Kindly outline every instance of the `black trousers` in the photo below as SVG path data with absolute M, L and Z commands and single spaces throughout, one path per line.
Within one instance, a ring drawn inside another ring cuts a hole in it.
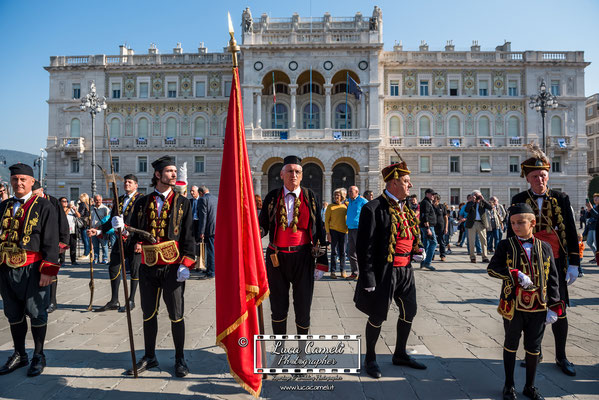
M 504 328 L 505 332 L 504 349 L 510 352 L 516 352 L 518 348 L 521 335 L 523 332 L 524 338 L 523 342 L 525 351 L 532 355 L 538 355 L 541 349 L 541 345 L 545 329 L 546 311 L 538 312 L 526 312 L 515 310 L 512 320 L 504 319 Z
M 272 249 L 268 248 L 266 252 L 266 262 L 267 274 L 270 292 L 271 315 L 273 323 L 281 323 L 286 320 L 288 314 L 289 304 L 289 288 L 293 287 L 293 302 L 297 327 L 307 329 L 310 325 L 310 312 L 313 294 L 315 261 L 311 253 L 311 245 L 305 245 L 299 251 L 291 253 L 278 252 L 277 255 L 279 263 L 279 267 L 274 267 L 270 256 L 275 253 Z
M 417 314 L 416 288 L 413 269 L 410 265 L 406 267 L 390 267 L 390 277 L 389 282 L 382 282 L 378 285 L 373 293 L 379 292 L 377 296 L 385 296 L 384 302 L 380 301 L 380 307 L 377 312 L 374 312 L 369 315 L 369 319 L 374 325 L 379 326 L 386 320 L 387 315 L 392 299 L 399 308 L 399 319 L 410 324 Z
M 11 325 L 22 323 L 26 315 L 30 317 L 32 327 L 39 327 L 47 325 L 48 315 L 46 310 L 50 303 L 50 286 L 40 287 L 39 283 L 41 275 L 39 271 L 40 261 L 18 268 L 12 268 L 4 264 L 0 264 L 0 296 L 2 297 L 4 313 Z
M 161 293 L 168 312 L 171 322 L 178 322 L 183 320 L 184 312 L 184 298 L 185 282 L 177 282 L 177 272 L 179 264 L 148 266 L 141 263 L 139 278 L 139 285 L 141 301 L 141 305 L 144 321 L 148 321 L 157 316 L 159 309 Z
M 139 280 L 139 273 L 141 262 L 141 253 L 135 253 L 131 256 L 126 256 L 125 260 L 126 266 L 126 270 L 130 275 L 132 280 Z M 120 265 L 121 261 L 120 256 L 120 252 L 114 249 L 111 253 L 109 268 L 109 274 L 110 280 L 120 279 Z

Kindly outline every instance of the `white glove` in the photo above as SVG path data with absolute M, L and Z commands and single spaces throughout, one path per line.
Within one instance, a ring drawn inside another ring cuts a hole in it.
M 569 265 L 567 269 L 567 270 L 565 278 L 568 286 L 575 282 L 578 276 L 578 267 L 573 265 Z
M 533 283 L 529 277 L 525 274 L 520 271 L 518 271 L 518 281 L 521 287 L 525 289 L 527 289 L 532 286 L 533 286 Z
M 314 279 L 316 280 L 320 280 L 324 275 L 324 271 L 317 269 L 315 269 L 314 274 Z
M 424 249 L 421 250 L 423 251 L 419 254 L 414 254 L 412 257 L 412 261 L 416 262 L 417 263 L 421 263 L 426 257 L 426 253 Z
M 549 309 L 547 309 L 547 312 L 545 324 L 548 325 L 552 324 L 557 321 L 558 317 L 556 313 L 553 311 Z
M 375 291 L 375 287 L 371 287 L 367 288 L 363 288 L 368 292 L 372 292 Z
M 177 282 L 183 282 L 189 278 L 190 276 L 189 268 L 183 265 L 180 265 L 177 271 Z
M 124 229 L 125 226 L 123 216 L 119 215 L 112 218 L 111 222 L 112 228 L 116 230 L 119 229 Z

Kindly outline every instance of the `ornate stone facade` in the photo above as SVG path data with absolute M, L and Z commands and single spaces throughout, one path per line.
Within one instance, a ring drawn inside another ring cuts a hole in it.
M 394 159 L 397 149 L 413 171 L 414 192 L 419 194 L 428 187 L 434 187 L 448 203 L 456 204 L 475 188 L 508 204 L 511 195 L 527 186 L 519 176 L 519 164 L 526 155 L 522 146 L 533 140 L 541 142 L 541 116 L 528 108 L 528 96 L 536 92 L 542 78 L 557 93 L 561 106 L 547 114 L 548 148 L 555 165 L 550 184 L 569 193 L 574 205 L 584 202 L 586 174 L 586 139 L 584 132 L 584 58 L 582 52 L 512 52 L 508 42 L 491 51 L 482 51 L 476 42 L 469 51 L 457 51 L 450 41 L 444 51 L 431 51 L 423 41 L 418 51 L 404 51 L 400 44 L 391 51 L 383 51 L 383 12 L 376 6 L 371 16 L 333 17 L 327 13 L 321 18 L 303 19 L 295 13 L 290 19 L 271 19 L 266 13 L 254 19 L 248 7 L 242 14 L 240 67 L 246 134 L 256 193 L 264 195 L 270 189 L 281 185 L 278 174 L 284 155 L 295 154 L 304 159 L 304 183 L 327 201 L 336 187 L 356 184 L 362 190 L 382 191 L 380 169 Z M 83 96 L 93 80 L 108 99 L 109 108 L 97 118 L 96 141 L 98 163 L 108 165 L 107 146 L 111 146 L 121 174 L 133 172 L 141 177 L 140 187 L 148 189 L 150 162 L 164 153 L 176 155 L 178 164 L 187 161 L 191 184 L 205 184 L 218 192 L 221 155 L 231 77 L 231 55 L 224 53 L 208 53 L 202 46 L 197 53 L 184 53 L 179 44 L 171 54 L 160 55 L 153 45 L 146 54 L 137 55 L 123 46 L 119 56 L 51 57 L 50 73 L 49 166 L 49 191 L 57 195 L 72 195 L 89 190 L 91 147 L 89 116 L 78 111 L 79 99 L 72 99 L 78 84 Z

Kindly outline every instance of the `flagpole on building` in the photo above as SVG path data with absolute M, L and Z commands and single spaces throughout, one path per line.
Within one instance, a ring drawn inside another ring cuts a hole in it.
M 349 81 L 349 74 L 346 70 L 346 85 L 345 104 L 345 129 L 348 129 L 348 101 Z
M 238 46 L 234 37 L 234 31 L 230 15 L 228 12 L 228 21 L 230 38 L 229 45 L 229 50 L 232 54 L 233 74 L 235 75 L 238 68 L 237 52 L 240 51 L 240 47 Z M 263 306 L 261 302 L 257 307 L 257 311 L 259 330 L 260 334 L 263 335 L 265 334 L 265 330 L 263 312 Z M 261 361 L 263 368 L 266 361 L 266 355 L 265 346 L 261 345 Z M 274 79 L 274 70 L 273 73 L 273 96 L 275 92 Z M 276 127 L 276 103 L 275 105 L 275 129 Z M 265 373 L 263 376 L 265 379 L 267 376 Z M 241 158 L 241 152 L 240 155 Z

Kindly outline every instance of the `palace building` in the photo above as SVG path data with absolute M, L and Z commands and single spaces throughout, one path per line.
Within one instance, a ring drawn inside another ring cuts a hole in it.
M 584 68 L 588 65 L 582 51 L 512 51 L 509 41 L 486 52 L 474 41 L 469 51 L 458 51 L 450 40 L 442 51 L 431 50 L 424 40 L 417 51 L 405 50 L 397 42 L 391 51 L 384 51 L 382 10 L 375 6 L 371 15 L 346 17 L 301 18 L 297 13 L 288 18 L 252 17 L 249 7 L 242 12 L 240 68 L 247 143 L 256 194 L 265 195 L 268 190 L 281 186 L 279 174 L 284 156 L 294 153 L 303 159 L 303 184 L 313 189 L 318 197 L 329 202 L 334 188 L 354 186 L 377 193 L 384 188 L 379 170 L 397 158 L 396 151 L 406 160 L 412 172 L 413 192 L 420 197 L 426 188 L 433 187 L 448 204 L 458 204 L 473 190 L 480 189 L 485 197 L 493 195 L 506 205 L 513 195 L 528 186 L 520 176 L 520 164 L 526 157 L 525 143 L 543 143 L 541 114 L 529 107 L 529 96 L 537 93 L 542 80 L 557 98 L 560 106 L 547 112 L 545 137 L 553 168 L 549 186 L 569 192 L 573 206 L 584 203 L 587 180 L 587 138 L 585 132 Z M 179 165 L 187 161 L 190 184 L 205 184 L 217 195 L 231 79 L 231 55 L 225 51 L 211 54 L 202 44 L 197 51 L 185 53 L 179 43 L 170 54 L 161 54 L 153 44 L 146 54 L 135 54 L 133 50 L 121 45 L 119 55 L 57 56 L 50 58 L 50 81 L 48 151 L 48 192 L 75 199 L 79 193 L 89 192 L 91 177 L 91 116 L 78 108 L 93 81 L 109 106 L 96 117 L 95 142 L 97 164 L 109 167 L 109 146 L 118 174 L 135 173 L 139 178 L 142 191 L 149 190 L 152 161 L 165 153 L 175 155 Z M 100 174 L 98 192 L 107 193 Z

